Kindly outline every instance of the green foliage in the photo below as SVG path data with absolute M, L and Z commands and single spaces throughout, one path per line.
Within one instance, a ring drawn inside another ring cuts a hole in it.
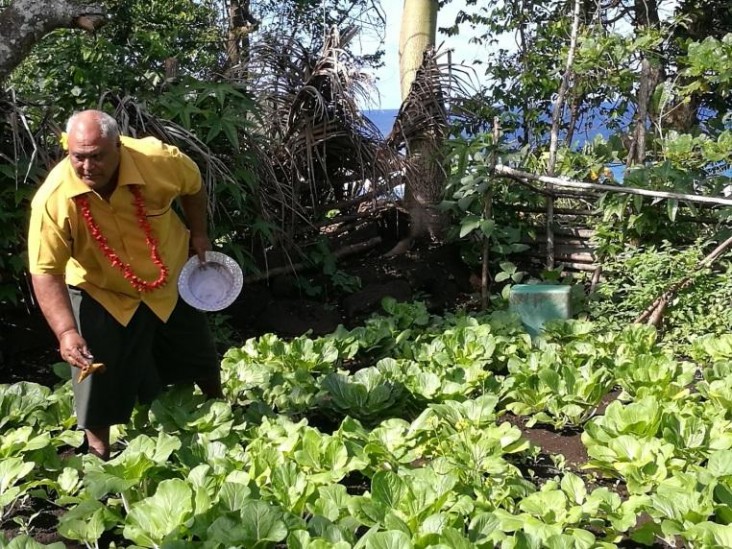
M 13 172 L 14 165 L 6 164 L 0 166 L 0 305 L 18 305 L 21 295 L 22 276 L 27 260 L 25 235 L 18 228 L 27 226 L 27 205 L 34 189 L 30 185 L 24 184 L 17 185 L 15 182 L 17 174 Z
M 516 218 L 511 211 L 511 206 L 519 204 L 530 204 L 537 200 L 535 196 L 494 176 L 491 172 L 491 159 L 504 152 L 502 144 L 493 142 L 493 135 L 481 134 L 471 139 L 457 139 L 450 142 L 448 157 L 455 167 L 446 187 L 446 197 L 441 207 L 450 213 L 458 225 L 451 228 L 451 238 L 460 240 L 463 244 L 463 257 L 467 264 L 476 267 L 481 265 L 484 248 L 487 246 L 491 272 L 496 272 L 492 280 L 504 286 L 506 292 L 511 284 L 520 282 L 524 274 L 511 262 L 507 260 L 510 255 L 528 249 L 528 245 L 521 242 L 521 238 L 532 230 L 530 223 L 516 223 Z
M 347 294 L 352 293 L 362 287 L 360 277 L 348 274 L 338 267 L 337 258 L 333 251 L 329 249 L 326 239 L 318 238 L 314 245 L 305 249 L 307 263 L 315 269 L 319 269 L 327 278 L 328 283 L 323 286 L 314 285 L 307 279 L 298 276 L 296 283 L 308 296 L 328 296 L 331 290 Z
M 212 195 L 211 200 L 215 205 L 211 228 L 211 239 L 226 253 L 236 258 L 241 265 L 251 270 L 256 266 L 251 254 L 251 241 L 271 242 L 277 230 L 261 217 L 265 214 L 259 201 L 260 185 L 256 159 L 251 151 L 258 145 L 250 142 L 258 114 L 255 102 L 240 86 L 226 82 L 208 82 L 190 78 L 184 78 L 171 86 L 149 106 L 152 113 L 164 119 L 171 120 L 198 137 L 205 146 L 215 155 L 215 159 L 207 158 L 198 148 L 186 151 L 202 165 L 212 161 L 225 164 L 230 177 L 214 182 L 207 182 Z
M 107 0 L 103 3 L 109 13 L 109 20 L 92 39 L 81 33 L 65 29 L 54 31 L 38 44 L 11 77 L 10 84 L 24 97 L 52 97 L 59 112 L 68 114 L 72 111 L 95 107 L 102 96 L 109 93 L 122 97 L 153 98 L 163 90 L 166 78 L 165 62 L 169 59 L 176 59 L 179 76 L 194 75 L 200 77 L 214 72 L 220 64 L 219 47 L 216 42 L 221 39 L 222 33 L 217 24 L 217 6 L 212 1 L 166 0 L 154 2 Z
M 680 538 L 701 546 L 725 541 L 732 514 L 732 421 L 731 368 L 732 344 L 724 338 L 700 338 L 692 350 L 698 363 L 676 361 L 649 327 L 632 325 L 621 330 L 580 320 L 550 322 L 534 342 L 509 313 L 429 315 L 423 304 L 398 303 L 385 300 L 383 312 L 361 327 L 312 338 L 304 336 L 287 342 L 269 334 L 229 350 L 222 364 L 227 401 L 208 400 L 188 386 L 167 391 L 149 407 L 139 406 L 131 423 L 114 429 L 120 450 L 106 463 L 92 456 L 59 457 L 58 447 L 82 443 L 69 409 L 70 382 L 53 390 L 26 383 L 0 387 L 0 513 L 7 513 L 27 494 L 47 499 L 63 509 L 58 530 L 64 538 L 92 545 L 108 530 L 140 547 L 189 545 L 267 547 L 285 543 L 293 547 L 380 547 L 393 542 L 397 547 L 556 546 L 611 547 L 620 542 Z M 587 469 L 556 469 L 549 478 L 535 478 L 532 473 L 539 451 L 508 418 L 510 413 L 522 415 L 526 426 L 536 422 L 580 429 L 590 458 Z M 600 477 L 621 480 L 630 494 L 622 497 L 608 487 L 596 488 Z M 598 417 L 594 410 L 616 383 L 623 391 Z M 59 428 L 60 415 L 72 418 L 65 428 Z M 688 384 L 698 379 L 696 392 Z M 649 518 L 636 528 L 640 516 Z
M 732 34 L 728 34 L 721 40 L 709 36 L 703 41 L 689 44 L 687 59 L 688 66 L 685 71 L 686 75 L 698 78 L 695 82 L 689 85 L 685 91 L 689 92 L 701 88 L 708 82 L 720 86 L 722 90 L 729 91 L 732 84 L 732 44 Z
M 732 273 L 724 259 L 718 269 L 696 268 L 702 257 L 702 241 L 687 249 L 678 250 L 665 241 L 658 246 L 637 249 L 631 248 L 608 263 L 605 268 L 606 280 L 597 288 L 597 294 L 587 302 L 587 310 L 590 317 L 600 322 L 616 325 L 631 322 L 638 316 L 672 285 L 690 278 L 691 284 L 678 291 L 668 305 L 664 313 L 663 337 L 681 353 L 699 336 L 708 333 L 724 334 L 732 329 L 732 318 L 728 304 L 732 296 Z
M 233 159 L 241 148 L 240 135 L 252 127 L 256 111 L 256 104 L 242 88 L 234 84 L 225 82 L 208 82 L 190 78 L 184 78 L 167 90 L 153 106 L 162 118 L 172 120 L 188 130 L 196 133 L 204 143 L 221 154 Z M 246 156 L 242 157 L 236 156 L 242 163 L 248 160 Z
M 553 175 L 613 185 L 621 177 L 623 185 L 661 191 L 718 196 L 730 185 L 729 83 L 724 75 L 729 56 L 730 28 L 727 22 L 705 27 L 700 22 L 709 18 L 692 3 L 681 3 L 673 15 L 659 12 L 658 22 L 652 15 L 634 12 L 633 7 L 623 16 L 631 33 L 603 23 L 608 14 L 602 6 L 597 13 L 582 12 L 559 131 Z M 472 40 L 490 43 L 503 33 L 515 33 L 518 38 L 516 49 L 492 48 L 476 69 L 490 76 L 488 85 L 467 105 L 480 113 L 484 122 L 465 125 L 470 137 L 450 143 L 453 177 L 447 192 L 447 204 L 457 219 L 454 231 L 466 244 L 468 262 L 475 265 L 481 261 L 481 248 L 475 244 L 483 238 L 491 238 L 491 274 L 495 276 L 500 261 L 518 262 L 510 249 L 496 250 L 495 241 L 512 233 L 519 236 L 506 242 L 510 245 L 545 224 L 545 217 L 528 213 L 543 206 L 543 198 L 515 181 L 507 182 L 490 174 L 491 162 L 520 167 L 526 171 L 544 175 L 548 168 L 552 107 L 569 54 L 571 18 L 561 2 L 530 2 L 514 5 L 469 2 L 447 34 L 458 34 L 468 22 L 476 31 Z M 674 199 L 651 199 L 608 192 L 590 204 L 599 215 L 596 231 L 597 256 L 604 262 L 639 244 L 660 246 L 665 240 L 684 248 L 699 239 L 725 239 L 727 232 L 717 224 L 728 216 L 726 210 L 700 209 L 697 205 Z M 638 109 L 646 110 L 643 159 L 633 158 Z M 587 202 L 560 198 L 554 207 L 586 208 Z M 494 143 L 489 133 L 492 120 L 500 123 L 500 142 Z M 650 80 L 654 70 L 661 70 L 666 81 Z M 603 130 L 590 141 L 586 137 L 586 129 Z M 643 103 L 642 87 L 650 85 L 648 103 Z M 651 73 L 638 70 L 645 59 L 651 65 Z M 571 224 L 574 220 L 555 216 L 555 222 Z M 695 222 L 699 217 L 706 217 L 705 223 Z

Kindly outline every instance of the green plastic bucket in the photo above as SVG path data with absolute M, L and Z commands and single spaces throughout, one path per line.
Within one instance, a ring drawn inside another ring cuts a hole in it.
M 570 299 L 571 286 L 565 285 L 558 285 L 522 284 L 511 287 L 509 298 L 509 310 L 518 314 L 528 333 L 533 337 L 539 334 L 544 323 L 549 320 L 556 319 L 569 319 L 572 313 Z

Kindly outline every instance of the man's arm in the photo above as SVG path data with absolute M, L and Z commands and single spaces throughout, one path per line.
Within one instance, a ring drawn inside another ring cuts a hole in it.
M 205 252 L 212 249 L 212 246 L 208 234 L 208 218 L 207 211 L 208 201 L 206 191 L 202 184 L 200 189 L 197 193 L 190 195 L 180 195 L 180 201 L 186 220 L 186 222 L 191 234 L 191 245 L 201 262 L 205 262 Z
M 73 313 L 70 300 L 63 275 L 45 274 L 32 274 L 31 278 L 36 298 L 43 314 L 51 329 L 58 339 L 60 356 L 74 367 L 85 368 L 91 364 L 90 352 L 85 341 L 79 333 Z

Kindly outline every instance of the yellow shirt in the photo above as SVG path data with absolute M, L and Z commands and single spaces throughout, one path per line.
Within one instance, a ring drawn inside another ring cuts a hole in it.
M 32 274 L 63 274 L 67 284 L 82 288 L 123 325 L 127 325 L 142 300 L 162 321 L 167 321 L 177 301 L 177 279 L 188 256 L 189 232 L 171 206 L 177 196 L 198 193 L 202 184 L 200 172 L 196 164 L 176 147 L 167 145 L 154 138 L 134 139 L 122 136 L 118 185 L 107 202 L 77 177 L 67 157 L 55 166 L 37 192 L 32 202 L 28 241 L 29 269 Z M 109 245 L 137 276 L 146 281 L 155 281 L 161 271 L 153 262 L 143 229 L 139 224 L 130 185 L 138 185 L 144 200 L 147 217 L 162 260 L 169 270 L 167 284 L 155 290 L 139 293 L 124 277 L 121 271 L 112 265 L 90 233 L 74 197 L 87 194 L 92 215 Z

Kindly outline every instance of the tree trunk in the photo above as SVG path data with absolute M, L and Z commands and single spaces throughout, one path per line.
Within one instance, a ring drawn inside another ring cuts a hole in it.
M 646 153 L 646 136 L 652 97 L 657 85 L 664 79 L 664 71 L 661 63 L 662 55 L 659 51 L 654 60 L 649 59 L 649 53 L 642 53 L 641 72 L 638 86 L 636 119 L 631 144 L 626 162 L 627 166 L 644 163 Z M 657 0 L 635 0 L 635 9 L 636 27 L 641 31 L 648 28 L 658 29 L 660 25 L 658 11 Z
M 251 41 L 250 36 L 259 26 L 259 21 L 254 18 L 251 12 L 251 0 L 227 0 L 228 25 L 226 51 L 227 55 L 226 74 L 242 82 L 248 81 L 247 67 Z
M 47 34 L 58 28 L 80 28 L 92 32 L 104 25 L 106 12 L 103 5 L 79 0 L 15 0 L 0 13 L 0 82 L 5 81 L 11 72 L 18 66 L 31 50 L 33 46 Z
M 554 105 L 552 117 L 552 124 L 550 138 L 549 160 L 546 173 L 552 178 L 555 174 L 555 169 L 560 127 L 563 121 L 563 115 L 565 107 L 565 98 L 571 87 L 574 73 L 573 62 L 576 49 L 581 9 L 581 0 L 575 0 L 572 23 L 572 27 L 565 71 L 562 77 Z M 554 200 L 553 196 L 546 197 L 547 215 L 546 229 L 547 233 L 547 256 L 546 265 L 547 269 L 553 269 L 555 261 L 554 238 Z M 553 187 L 548 183 L 547 192 L 552 193 Z
M 409 237 L 400 243 L 389 253 L 393 255 L 407 250 L 415 239 L 428 235 L 439 240 L 446 224 L 445 215 L 437 208 L 443 199 L 445 172 L 442 164 L 441 147 L 444 140 L 443 129 L 446 119 L 444 102 L 434 48 L 436 33 L 438 6 L 437 0 L 404 0 L 400 39 L 400 78 L 403 112 L 406 118 L 420 121 L 406 139 L 407 154 L 416 176 L 406 179 L 404 203 L 410 214 L 410 226 Z
M 525 70 L 529 65 L 530 50 L 527 37 L 527 31 L 528 23 L 525 19 L 525 12 L 526 8 L 523 2 L 520 3 L 519 19 L 520 23 L 518 27 L 517 34 L 519 52 L 520 64 Z M 523 127 L 523 140 L 520 142 L 522 146 L 530 146 L 533 136 L 533 123 L 527 117 L 527 113 L 531 112 L 532 107 L 528 98 L 524 95 L 521 100 L 522 104 L 522 123 L 518 125 Z
M 437 0 L 404 0 L 400 33 L 399 56 L 401 100 L 405 101 L 409 93 L 417 71 L 422 64 L 425 51 L 435 45 L 437 22 L 437 14 L 439 9 Z

